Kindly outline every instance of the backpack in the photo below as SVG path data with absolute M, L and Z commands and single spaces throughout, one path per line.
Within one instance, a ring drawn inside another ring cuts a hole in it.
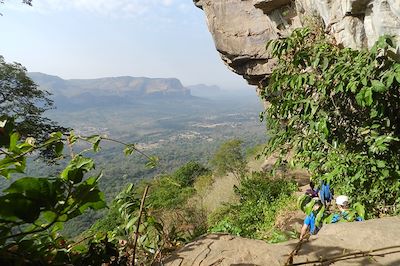
M 319 194 L 321 200 L 324 205 L 325 203 L 326 202 L 330 202 L 332 200 L 333 196 L 330 186 L 326 181 L 322 181 L 321 184 Z

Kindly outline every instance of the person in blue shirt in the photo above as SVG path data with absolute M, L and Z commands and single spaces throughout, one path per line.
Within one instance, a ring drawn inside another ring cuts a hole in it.
M 303 240 L 308 232 L 312 235 L 316 235 L 320 228 L 316 226 L 315 222 L 318 211 L 322 206 L 322 203 L 318 197 L 311 199 L 315 201 L 315 203 L 313 207 L 313 211 L 308 215 L 306 217 L 304 221 L 304 223 L 301 229 L 300 236 L 300 240 Z
M 348 197 L 344 195 L 341 195 L 336 198 L 336 204 L 340 212 L 341 213 L 334 214 L 334 216 L 332 218 L 331 223 L 336 223 L 340 221 L 342 219 L 348 221 L 349 209 L 349 199 Z M 361 217 L 357 217 L 356 216 L 355 221 L 363 221 L 363 218 Z

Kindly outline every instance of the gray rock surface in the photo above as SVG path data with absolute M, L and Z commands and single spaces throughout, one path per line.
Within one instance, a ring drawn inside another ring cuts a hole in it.
M 265 76 L 271 73 L 275 61 L 270 57 L 265 48 L 265 44 L 269 40 L 288 35 L 294 28 L 302 26 L 308 17 L 320 17 L 323 21 L 326 31 L 334 37 L 338 45 L 357 49 L 371 47 L 379 37 L 384 34 L 395 35 L 400 42 L 400 0 L 394 0 L 194 0 L 195 5 L 204 10 L 209 29 L 213 36 L 216 48 L 219 52 L 222 59 L 229 68 L 236 73 L 243 76 L 250 84 L 255 85 L 262 83 Z
M 301 249 L 294 258 L 293 264 L 346 255 L 332 265 L 400 265 L 400 217 L 390 217 L 362 222 L 344 223 L 325 225 L 317 236 L 311 237 L 309 241 L 303 244 Z M 297 244 L 296 240 L 278 244 L 268 244 L 259 240 L 253 240 L 227 235 L 214 234 L 205 236 L 188 244 L 164 261 L 164 265 L 176 266 L 195 265 L 264 265 L 272 266 L 277 265 L 284 265 L 287 260 L 289 254 Z M 350 256 L 347 254 L 358 252 L 369 252 L 377 249 L 381 250 L 369 253 L 374 256 Z M 311 263 L 310 265 L 322 265 L 319 263 Z

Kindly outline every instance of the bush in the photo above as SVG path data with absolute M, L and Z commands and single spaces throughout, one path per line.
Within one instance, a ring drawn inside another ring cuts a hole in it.
M 241 187 L 236 188 L 235 192 L 240 198 L 239 203 L 226 205 L 215 213 L 210 216 L 209 221 L 211 232 L 226 232 L 246 237 L 267 239 L 269 236 L 267 232 L 274 226 L 276 215 L 279 210 L 285 207 L 287 203 L 291 200 L 291 195 L 297 188 L 295 182 L 282 179 L 267 179 L 264 174 L 255 173 L 252 178 L 242 181 Z
M 196 190 L 196 191 L 198 194 L 202 194 L 206 193 L 208 188 L 212 185 L 213 181 L 213 178 L 211 174 L 206 174 L 208 175 L 203 175 L 198 177 L 194 183 L 193 185 Z
M 210 170 L 198 163 L 193 161 L 190 161 L 184 165 L 174 172 L 173 177 L 180 185 L 185 187 L 190 186 L 192 186 L 195 181 L 199 176 L 209 174 Z
M 151 207 L 156 209 L 165 208 L 174 208 L 178 207 L 184 203 L 196 190 L 192 187 L 185 187 L 180 185 L 173 177 L 168 175 L 165 175 L 153 181 L 149 195 L 147 201 L 151 206 Z

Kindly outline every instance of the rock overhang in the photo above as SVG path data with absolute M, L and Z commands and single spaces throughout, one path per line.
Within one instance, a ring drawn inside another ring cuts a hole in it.
M 276 59 L 272 58 L 266 49 L 266 42 L 288 35 L 293 29 L 304 26 L 305 19 L 309 17 L 318 17 L 322 19 L 326 32 L 333 36 L 338 45 L 358 49 L 371 47 L 382 34 L 394 35 L 400 41 L 400 1 L 394 0 L 193 0 L 194 4 L 205 12 L 208 27 L 213 37 L 216 49 L 220 54 L 221 58 L 230 70 L 244 77 L 250 85 L 264 86 L 275 65 Z

